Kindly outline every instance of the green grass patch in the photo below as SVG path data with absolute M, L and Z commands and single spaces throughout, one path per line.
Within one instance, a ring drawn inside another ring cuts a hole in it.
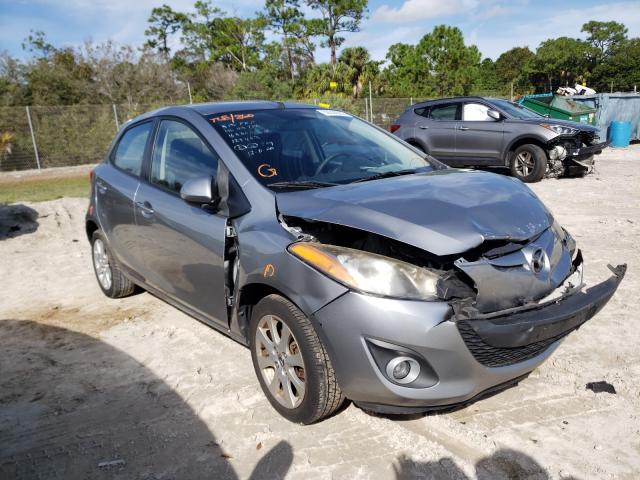
M 52 200 L 67 197 L 88 197 L 90 188 L 88 175 L 84 174 L 82 176 L 51 178 L 47 178 L 23 179 L 7 181 L 0 181 L 0 203 L 33 202 Z

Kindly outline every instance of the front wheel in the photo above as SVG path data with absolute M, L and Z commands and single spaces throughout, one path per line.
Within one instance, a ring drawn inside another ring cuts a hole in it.
M 326 351 L 309 319 L 293 304 L 281 296 L 273 294 L 262 299 L 253 309 L 250 331 L 250 345 L 253 363 L 261 387 L 271 404 L 282 416 L 295 423 L 310 424 L 330 415 L 343 403 L 344 398 L 338 385 L 334 371 Z
M 543 149 L 536 145 L 532 144 L 526 144 L 517 148 L 512 154 L 510 162 L 510 169 L 513 176 L 527 183 L 532 183 L 540 181 L 545 175 L 547 164 L 547 158 Z

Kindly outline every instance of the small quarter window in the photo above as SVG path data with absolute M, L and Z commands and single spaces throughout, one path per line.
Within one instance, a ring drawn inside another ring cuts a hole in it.
M 422 107 L 414 109 L 414 113 L 420 116 L 427 117 L 428 117 L 429 110 L 428 107 Z
M 147 122 L 140 125 L 128 129 L 123 135 L 119 142 L 113 157 L 113 163 L 118 167 L 139 177 L 141 172 L 145 148 L 150 131 L 152 126 L 152 122 Z

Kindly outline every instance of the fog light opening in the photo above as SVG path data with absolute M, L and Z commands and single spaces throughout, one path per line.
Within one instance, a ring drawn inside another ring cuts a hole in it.
M 400 356 L 392 358 L 387 364 L 386 372 L 389 379 L 398 384 L 407 384 L 413 382 L 419 376 L 420 370 L 420 364 L 413 358 L 406 356 Z

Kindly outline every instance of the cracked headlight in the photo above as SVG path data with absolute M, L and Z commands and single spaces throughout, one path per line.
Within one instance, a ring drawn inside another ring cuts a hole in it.
M 363 292 L 378 295 L 397 298 L 417 300 L 437 300 L 437 285 L 440 275 L 430 270 L 384 256 L 344 247 L 306 242 L 298 242 L 289 246 L 289 251 L 303 261 L 326 275 L 350 288 Z
M 556 133 L 559 135 L 572 135 L 576 134 L 579 130 L 575 128 L 562 125 L 552 124 L 540 124 L 540 126 Z

